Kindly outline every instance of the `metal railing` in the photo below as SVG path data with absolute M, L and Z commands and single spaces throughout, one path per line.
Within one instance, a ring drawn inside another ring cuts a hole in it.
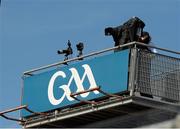
M 48 65 L 37 68 L 27 71 L 26 71 L 22 74 L 26 75 L 30 75 L 34 73 L 35 72 L 36 72 L 47 69 L 53 67 L 60 65 L 66 64 L 66 63 L 70 62 L 77 61 L 83 58 L 83 59 L 94 56 L 102 54 L 107 52 L 116 50 L 124 48 L 129 48 L 136 47 L 138 45 L 147 47 L 152 48 L 159 49 L 157 50 L 165 51 L 171 53 L 180 55 L 180 52 L 178 52 L 162 48 L 150 45 L 145 44 L 138 42 L 131 42 L 129 43 L 117 46 L 110 48 L 105 49 L 97 52 L 93 52 L 89 54 L 83 56 L 70 59 L 63 61 Z
M 165 52 L 177 55 L 179 56 L 180 52 L 178 52 L 158 47 L 145 44 L 138 42 L 131 42 L 126 44 L 117 46 L 115 47 L 109 48 L 96 52 L 91 53 L 83 56 L 82 57 L 78 57 L 48 65 L 44 66 L 24 72 L 23 74 L 26 75 L 32 75 L 43 70 L 47 70 L 47 69 L 61 65 L 65 65 L 64 64 L 69 62 L 78 61 L 83 58 L 83 59 L 95 56 L 106 53 L 112 51 L 116 51 L 122 49 L 131 48 L 130 55 L 129 80 L 128 88 L 130 92 L 130 96 L 134 94 L 134 90 L 136 92 L 140 92 L 141 94 L 142 95 L 147 96 L 152 98 L 152 96 L 162 97 L 162 100 L 176 101 L 180 101 L 180 59 L 178 58 L 172 57 L 162 54 L 159 53 L 159 51 Z M 158 53 L 153 53 L 149 51 L 142 49 L 143 47 L 152 48 L 158 49 Z
M 79 61 L 80 59 L 84 59 L 90 57 L 102 54 L 107 52 L 116 50 L 117 49 L 128 47 L 132 46 L 136 44 L 136 42 L 129 42 L 131 43 L 121 45 L 114 47 L 105 49 L 97 52 L 93 52 L 89 54 L 83 56 L 70 59 L 63 61 L 48 65 L 37 68 L 27 71 L 22 74 L 26 75 L 30 75 L 34 73 L 35 72 L 36 72 L 47 69 L 53 67 L 66 64 L 66 63 L 75 61 Z
M 179 102 L 180 100 L 180 59 L 178 58 L 171 57 L 164 55 L 159 54 L 146 51 L 139 49 L 137 53 L 136 78 L 136 91 L 141 93 L 140 94 L 143 96 L 145 96 L 153 98 L 153 96 L 160 97 L 161 99 L 162 100 L 172 102 Z
M 39 68 L 24 72 L 24 75 L 28 75 L 57 66 L 62 65 L 69 62 L 77 61 L 81 58 L 85 59 L 86 58 L 99 55 L 110 51 L 115 52 L 118 50 L 123 49 L 130 48 L 129 61 L 128 90 L 129 90 L 128 94 L 123 97 L 119 95 L 111 95 L 104 93 L 108 96 L 113 96 L 115 97 L 108 98 L 101 100 L 86 101 L 77 99 L 75 96 L 86 92 L 90 92 L 93 90 L 100 90 L 99 88 L 95 89 L 92 89 L 76 93 L 72 93 L 71 96 L 78 101 L 86 103 L 85 105 L 81 105 L 63 109 L 58 109 L 54 111 L 48 112 L 49 116 L 45 119 L 42 115 L 34 116 L 30 118 L 26 118 L 27 124 L 22 126 L 27 127 L 35 127 L 41 124 L 46 124 L 50 123 L 49 120 L 54 121 L 66 119 L 76 116 L 88 113 L 99 110 L 104 109 L 123 104 L 130 103 L 134 100 L 132 100 L 136 92 L 143 96 L 153 99 L 158 96 L 162 101 L 171 102 L 175 103 L 180 102 L 180 59 L 178 58 L 172 57 L 158 53 L 153 53 L 149 51 L 142 49 L 142 47 L 154 48 L 161 52 L 161 51 L 166 52 L 177 55 L 180 55 L 180 52 L 170 51 L 172 50 L 165 49 L 136 42 L 132 42 L 127 44 L 114 47 L 102 50 L 103 51 L 94 52 L 90 54 L 80 57 L 75 58 L 45 66 Z

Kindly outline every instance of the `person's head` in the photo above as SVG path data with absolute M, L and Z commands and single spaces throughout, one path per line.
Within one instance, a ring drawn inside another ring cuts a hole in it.
M 149 44 L 149 43 L 151 40 L 151 38 L 148 32 L 144 31 L 142 33 L 142 42 L 148 44 Z

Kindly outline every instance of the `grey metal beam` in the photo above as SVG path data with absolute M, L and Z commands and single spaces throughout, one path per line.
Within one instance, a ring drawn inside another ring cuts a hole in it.
M 130 92 L 130 96 L 132 96 L 134 92 L 135 85 L 135 81 L 136 69 L 137 53 L 137 50 L 135 45 L 135 48 L 132 48 L 130 54 L 130 60 L 129 75 L 129 81 L 128 88 Z
M 134 43 L 141 46 L 144 46 L 148 47 L 153 48 L 164 51 L 171 53 L 178 54 L 180 54 L 180 52 L 178 52 L 171 50 L 163 48 L 157 47 L 152 45 L 148 45 L 140 42 L 136 42 Z
M 42 125 L 53 122 L 66 119 L 77 116 L 84 114 L 90 113 L 93 112 L 98 111 L 109 108 L 117 106 L 126 104 L 131 103 L 132 103 L 132 99 L 128 99 L 128 100 L 121 101 L 117 101 L 117 102 L 106 105 L 101 106 L 97 107 L 93 107 L 90 109 L 85 109 L 78 112 L 70 113 L 71 114 L 62 115 L 52 118 L 43 120 L 39 122 L 34 122 L 30 124 L 28 124 L 28 121 L 24 127 L 26 128 L 39 126 Z
M 67 59 L 69 60 L 59 62 L 52 64 L 44 66 L 34 69 L 27 71 L 22 74 L 26 75 L 31 74 L 31 73 L 45 69 L 56 66 L 70 62 L 78 60 L 83 58 L 87 58 L 92 56 L 101 54 L 106 52 L 111 51 L 116 49 L 125 47 L 130 46 L 136 43 L 134 42 L 130 42 L 130 43 L 122 45 L 117 46 L 115 47 L 109 48 L 96 52 L 91 53 L 83 56 L 70 59 Z
M 167 102 L 159 100 L 151 99 L 153 98 L 144 97 L 137 95 L 139 96 L 136 96 L 132 97 L 133 101 L 133 103 L 145 106 L 159 109 L 164 110 L 172 111 L 173 112 L 180 113 L 180 105 L 178 104 Z
M 154 46 L 145 44 L 140 42 L 131 42 L 126 44 L 125 44 L 110 48 L 105 49 L 100 51 L 91 53 L 83 56 L 82 57 L 78 57 L 74 58 L 64 61 L 59 62 L 52 64 L 44 66 L 34 69 L 27 71 L 22 74 L 26 75 L 31 74 L 31 73 L 45 69 L 56 66 L 70 62 L 78 60 L 84 58 L 86 58 L 97 55 L 110 51 L 120 48 L 131 46 L 136 44 L 137 45 L 146 46 L 152 48 L 154 48 L 164 51 L 176 54 L 180 54 L 180 52 L 178 52 L 170 50 L 167 49 Z
M 11 108 L 11 109 L 0 112 L 0 115 L 6 114 L 7 113 L 12 112 L 26 108 L 27 108 L 27 105 L 22 105 L 24 106 L 19 106 L 15 108 Z

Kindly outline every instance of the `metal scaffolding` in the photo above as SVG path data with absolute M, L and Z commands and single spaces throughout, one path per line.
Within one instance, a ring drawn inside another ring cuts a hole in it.
M 72 97 L 78 101 L 84 103 L 84 105 L 75 106 L 68 109 L 60 109 L 53 112 L 49 114 L 49 120 L 46 120 L 41 117 L 35 116 L 27 125 L 27 127 L 43 127 L 48 123 L 55 123 L 55 121 L 65 121 L 66 119 L 77 118 L 79 119 L 78 115 L 79 116 L 83 117 L 83 114 L 87 114 L 99 111 L 100 112 L 112 109 L 116 107 L 123 107 L 123 105 L 129 105 L 133 104 L 137 105 L 144 110 L 144 106 L 154 109 L 165 110 L 172 112 L 174 117 L 174 112 L 179 112 L 180 92 L 180 59 L 176 57 L 172 57 L 162 54 L 161 55 L 161 51 L 166 52 L 177 55 L 180 55 L 180 52 L 176 52 L 169 50 L 136 42 L 131 43 L 107 49 L 87 55 L 83 57 L 84 59 L 92 56 L 96 56 L 102 54 L 106 52 L 113 51 L 120 48 L 129 48 L 130 50 L 129 60 L 128 91 L 125 96 L 122 94 L 119 95 L 115 94 L 110 94 L 102 91 L 100 87 L 93 89 L 76 93 L 71 93 L 71 97 Z M 97 90 L 106 96 L 106 99 L 102 100 L 95 100 L 91 101 L 83 100 L 79 100 L 76 96 L 87 92 L 91 92 L 95 90 Z M 24 75 L 32 74 L 32 73 L 43 70 L 47 68 L 56 66 L 62 64 L 66 62 L 75 61 L 79 58 L 69 59 L 69 60 L 42 67 L 25 72 Z M 156 48 L 160 53 L 153 53 L 153 52 L 141 49 L 142 48 L 138 46 L 145 46 L 151 48 Z M 40 125 L 39 120 L 41 123 Z
M 90 119 L 84 114 L 88 114 L 96 112 L 96 117 L 93 117 L 94 119 L 97 117 L 102 118 L 100 115 L 104 114 L 104 118 L 112 116 L 113 118 L 116 114 L 121 115 L 129 115 L 132 109 L 132 113 L 139 112 L 135 108 L 145 111 L 151 108 L 153 109 L 166 110 L 178 113 L 180 112 L 180 57 L 179 59 L 180 52 L 177 52 L 157 47 L 144 44 L 137 42 L 132 42 L 127 44 L 126 44 L 96 52 L 80 57 L 75 58 L 45 66 L 28 71 L 24 72 L 23 76 L 32 76 L 45 70 L 62 65 L 68 62 L 77 61 L 81 58 L 85 59 L 89 57 L 95 56 L 106 53 L 111 51 L 115 52 L 116 49 L 123 48 L 130 49 L 129 58 L 128 87 L 128 91 L 124 93 L 110 94 L 104 91 L 99 87 L 75 93 L 71 93 L 71 97 L 80 102 L 80 103 L 75 105 L 64 108 L 57 109 L 43 113 L 37 113 L 28 109 L 27 106 L 22 106 L 17 108 L 2 112 L 0 112 L 0 116 L 10 120 L 20 121 L 24 128 L 29 127 L 46 127 L 46 125 L 52 127 L 53 123 L 54 123 L 54 126 L 58 126 L 62 124 L 59 120 L 65 122 L 65 120 L 76 118 L 79 119 L 85 118 Z M 11 111 L 19 110 L 24 109 L 34 114 L 30 117 L 18 119 L 10 118 L 3 115 Z M 94 99 L 93 101 L 89 100 L 81 100 L 76 97 L 79 95 L 85 93 L 95 91 L 93 90 L 97 90 L 105 96 L 104 99 Z M 149 48 L 155 48 L 159 51 L 167 52 L 176 55 L 175 57 L 171 57 L 161 53 L 154 53 L 150 51 L 146 50 L 142 50 L 140 46 L 145 46 Z M 106 110 L 112 110 L 112 114 L 108 114 Z M 126 107 L 126 109 L 121 110 L 121 107 Z M 59 125 L 55 124 L 57 120 Z M 70 126 L 68 123 L 66 127 Z M 80 127 L 77 124 L 76 127 Z M 84 104 L 79 104 L 82 102 Z M 81 118 L 77 116 L 83 117 Z

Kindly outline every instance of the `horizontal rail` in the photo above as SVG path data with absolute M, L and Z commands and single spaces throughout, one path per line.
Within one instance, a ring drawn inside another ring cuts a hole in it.
M 25 123 L 23 122 L 27 122 L 26 121 L 16 118 L 9 117 L 5 115 L 5 114 L 16 111 L 24 109 L 29 112 L 34 114 L 39 115 L 47 116 L 47 113 L 37 112 L 35 112 L 29 109 L 28 106 L 29 105 L 24 105 L 20 106 L 13 108 L 3 111 L 0 112 L 0 116 L 6 119 L 10 120 Z
M 104 102 L 100 103 L 97 103 L 99 104 L 95 106 L 97 107 L 92 107 L 92 105 L 87 105 L 87 107 L 84 107 L 82 106 L 78 108 L 74 109 L 72 107 L 72 111 L 70 111 L 72 113 L 69 113 L 69 111 L 65 113 L 66 114 L 62 114 L 60 111 L 59 113 L 60 115 L 55 116 L 57 117 L 49 117 L 50 119 L 37 120 L 37 122 L 33 121 L 35 122 L 27 123 L 25 127 L 26 128 L 32 128 L 37 126 L 38 127 L 40 125 L 44 125 L 48 123 L 54 122 L 66 119 L 78 116 L 83 115 L 85 114 L 94 112 L 104 110 L 109 108 L 118 106 L 128 104 L 133 102 L 132 99 L 132 97 L 127 97 L 129 98 L 125 98 L 121 101 L 118 100 L 120 99 L 113 99 L 115 100 L 109 99 Z
M 85 93 L 97 90 L 101 89 L 99 88 L 101 87 L 97 87 L 95 88 L 90 88 L 92 89 L 82 91 L 75 93 L 70 94 L 70 98 L 71 97 Z
M 24 109 L 31 113 L 38 115 L 48 116 L 47 115 L 48 113 L 39 112 L 35 112 L 31 110 L 27 107 L 24 108 Z
M 59 65 L 68 63 L 69 62 L 75 61 L 80 59 L 85 58 L 96 55 L 110 51 L 114 50 L 115 49 L 121 48 L 133 45 L 134 44 L 136 43 L 134 42 L 133 42 L 126 44 L 117 46 L 115 47 L 109 48 L 96 52 L 91 53 L 83 56 L 70 59 L 67 59 L 69 60 L 59 62 L 52 64 L 44 66 L 34 69 L 27 71 L 22 74 L 26 75 L 29 74 L 33 72 L 39 71 L 45 69 Z
M 107 96 L 114 97 L 116 97 L 120 99 L 123 99 L 123 97 L 115 94 L 111 94 L 107 93 L 100 89 L 98 91 L 103 94 Z
M 96 88 L 91 88 L 91 89 L 78 92 L 75 93 L 71 93 L 70 96 L 71 97 L 78 101 L 83 102 L 81 103 L 95 104 L 96 106 L 97 103 L 93 101 L 83 100 L 81 100 L 75 97 L 76 96 L 84 93 L 91 92 L 97 90 L 101 89 L 99 88 L 101 87 L 94 87 Z
M 3 114 L 5 114 L 19 110 L 27 108 L 27 105 L 22 105 L 24 106 L 19 106 L 15 108 L 11 108 L 11 109 L 0 112 L 0 116 L 8 120 L 10 120 L 18 122 L 22 122 L 22 123 L 26 121 L 16 118 L 9 117 L 7 116 Z
M 70 96 L 73 98 L 78 101 L 82 103 L 91 104 L 92 104 L 96 105 L 97 103 L 98 102 L 86 100 L 81 100 L 75 97 L 76 96 Z
M 8 120 L 16 121 L 19 122 L 23 122 L 21 123 L 26 122 L 26 121 L 20 119 L 8 117 L 4 115 L 1 115 L 2 117 Z
M 177 52 L 170 50 L 158 47 L 157 47 L 150 45 L 145 44 L 140 42 L 132 42 L 125 44 L 110 48 L 105 49 L 100 51 L 91 53 L 83 56 L 74 58 L 59 62 L 44 66 L 30 70 L 23 73 L 25 75 L 32 75 L 31 73 L 45 69 L 56 66 L 63 64 L 67 64 L 66 63 L 78 60 L 89 57 L 97 55 L 110 51 L 120 48 L 126 47 L 134 45 L 139 45 L 148 47 L 153 48 L 154 48 L 164 51 L 176 54 L 180 54 L 180 52 Z
M 16 111 L 22 109 L 27 108 L 27 105 L 22 105 L 24 106 L 18 106 L 18 107 L 7 110 L 0 112 L 0 116 L 1 115 L 11 112 Z
M 176 54 L 180 54 L 180 52 L 178 52 L 170 50 L 167 49 L 154 46 L 145 44 L 140 42 L 135 42 L 136 45 L 139 45 L 148 47 L 153 48 L 164 51 Z
M 102 87 L 98 86 L 100 87 L 91 88 L 91 89 L 78 92 L 74 93 L 71 93 L 70 96 L 71 97 L 78 101 L 80 101 L 86 103 L 93 104 L 97 104 L 97 102 L 85 100 L 81 100 L 75 97 L 76 96 L 84 93 L 91 92 L 96 90 L 103 94 L 107 96 L 121 98 L 119 99 L 123 99 L 123 97 L 115 94 L 111 94 L 107 93 L 100 89 Z

